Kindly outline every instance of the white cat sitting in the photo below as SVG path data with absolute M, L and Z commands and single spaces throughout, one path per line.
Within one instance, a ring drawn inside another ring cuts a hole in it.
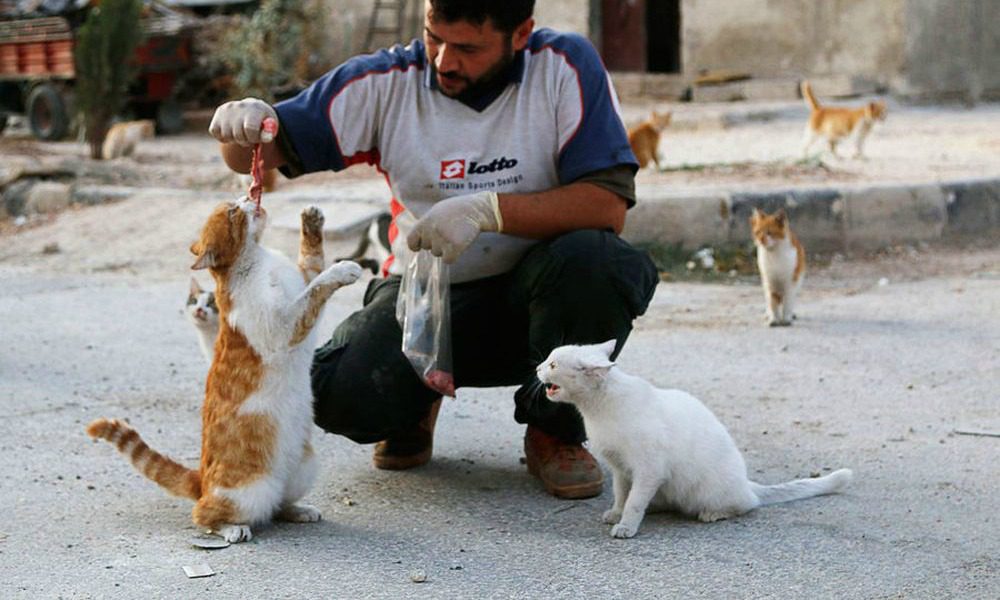
M 565 346 L 555 349 L 536 371 L 551 400 L 575 405 L 582 414 L 591 445 L 609 466 L 613 476 L 614 505 L 602 515 L 605 523 L 614 524 L 610 534 L 617 538 L 629 538 L 635 535 L 648 507 L 675 510 L 707 522 L 738 516 L 760 506 L 836 492 L 845 487 L 853 477 L 850 469 L 840 469 L 824 477 L 796 480 L 776 485 L 762 485 L 749 480 L 742 455 L 725 428 L 707 407 L 684 391 L 659 389 L 640 378 L 623 373 L 609 358 L 616 345 L 614 340 L 599 345 Z

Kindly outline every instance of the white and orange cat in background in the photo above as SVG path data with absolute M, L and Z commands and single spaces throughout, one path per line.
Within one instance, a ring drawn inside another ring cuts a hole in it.
M 155 137 L 155 122 L 151 120 L 139 120 L 116 123 L 110 127 L 102 146 L 102 158 L 108 160 L 133 154 L 140 140 Z
M 775 214 L 767 214 L 754 207 L 750 220 L 753 239 L 756 248 L 757 262 L 765 295 L 767 320 L 770 326 L 789 326 L 795 317 L 795 303 L 805 275 L 806 257 L 803 246 L 792 231 L 784 209 L 779 209 Z
M 192 269 L 208 269 L 214 280 L 220 327 L 207 380 L 202 415 L 201 467 L 193 470 L 151 449 L 131 426 L 120 420 L 96 419 L 86 428 L 89 435 L 114 443 L 141 473 L 175 495 L 196 500 L 192 515 L 194 523 L 234 543 L 252 539 L 251 525 L 277 518 L 295 522 L 315 522 L 321 518 L 318 509 L 298 502 L 310 489 L 318 468 L 310 441 L 313 419 L 310 371 L 315 343 L 312 329 L 332 292 L 359 279 L 361 268 L 353 262 L 338 262 L 314 276 L 313 270 L 322 263 L 321 231 L 324 218 L 317 208 L 307 208 L 302 214 L 304 250 L 300 248 L 300 270 L 286 258 L 258 244 L 266 224 L 266 211 L 256 212 L 254 203 L 244 198 L 241 202 L 222 204 L 212 212 L 191 252 L 197 256 Z
M 638 160 L 640 169 L 645 167 L 652 161 L 655 165 L 657 170 L 660 170 L 659 146 L 662 132 L 671 123 L 672 113 L 668 111 L 661 113 L 654 110 L 649 118 L 628 129 L 628 139 L 633 152 Z
M 210 365 L 213 359 L 215 342 L 219 332 L 219 310 L 215 301 L 215 295 L 213 291 L 203 289 L 195 278 L 191 276 L 188 299 L 184 311 L 185 315 L 195 328 L 197 333 L 200 347 L 205 358 Z
M 853 136 L 855 147 L 854 158 L 861 158 L 863 154 L 863 145 L 875 122 L 885 120 L 887 113 L 887 107 L 883 101 L 870 102 L 859 108 L 833 107 L 822 106 L 815 97 L 808 81 L 803 81 L 801 85 L 802 96 L 810 107 L 810 115 L 804 136 L 803 151 L 804 156 L 808 156 L 809 149 L 819 138 L 825 138 L 831 153 L 837 157 L 836 149 L 840 141 Z

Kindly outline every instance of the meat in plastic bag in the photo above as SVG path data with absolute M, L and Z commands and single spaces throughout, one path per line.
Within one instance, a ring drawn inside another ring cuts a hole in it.
M 450 317 L 450 281 L 448 265 L 425 250 L 414 253 L 403 275 L 396 307 L 396 315 L 402 329 L 402 351 L 427 386 L 444 395 L 455 397 L 455 391 L 452 367 Z

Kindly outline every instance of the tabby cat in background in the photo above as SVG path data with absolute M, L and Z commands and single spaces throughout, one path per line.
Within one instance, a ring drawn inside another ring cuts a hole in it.
M 886 104 L 882 101 L 872 101 L 859 108 L 836 107 L 827 107 L 820 105 L 813 93 L 808 80 L 801 83 L 801 92 L 811 111 L 804 137 L 803 155 L 807 157 L 810 148 L 820 138 L 826 138 L 831 153 L 837 156 L 836 148 L 840 141 L 853 136 L 855 147 L 854 158 L 861 158 L 863 154 L 863 145 L 875 122 L 885 120 L 887 113 Z
M 362 270 L 355 262 L 340 262 L 321 271 L 323 214 L 313 206 L 303 211 L 299 269 L 283 256 L 260 245 L 268 214 L 247 198 L 219 205 L 210 215 L 197 242 L 190 247 L 196 258 L 192 269 L 208 269 L 216 283 L 215 299 L 219 309 L 220 329 L 208 375 L 202 414 L 202 442 L 200 468 L 189 468 L 151 449 L 131 426 L 121 420 L 97 419 L 86 428 L 89 435 L 113 443 L 140 472 L 172 494 L 197 501 L 192 514 L 194 523 L 234 543 L 252 539 L 251 525 L 277 518 L 294 522 L 317 522 L 321 517 L 317 508 L 298 502 L 312 487 L 318 466 L 310 441 L 313 422 L 310 370 L 315 343 L 313 328 L 325 304 L 334 291 L 357 280 Z
M 637 158 L 640 168 L 644 168 L 652 161 L 655 165 L 657 170 L 661 169 L 658 149 L 662 131 L 670 124 L 673 114 L 669 111 L 661 113 L 654 110 L 649 118 L 628 129 L 628 139 L 633 152 Z
M 795 317 L 794 310 L 798 292 L 804 279 L 806 260 L 804 248 L 790 228 L 789 220 L 783 208 L 772 214 L 767 214 L 755 208 L 750 218 L 750 223 L 757 256 L 757 262 L 765 295 L 767 319 L 770 326 L 789 326 Z
M 108 160 L 133 154 L 140 140 L 155 137 L 155 122 L 151 120 L 138 120 L 115 123 L 109 130 L 102 145 L 102 159 Z

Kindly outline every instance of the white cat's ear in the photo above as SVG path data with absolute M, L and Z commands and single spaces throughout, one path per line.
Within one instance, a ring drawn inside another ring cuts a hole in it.
M 588 377 L 598 377 L 602 378 L 606 377 L 611 368 L 616 365 L 610 361 L 602 361 L 597 363 L 591 362 L 583 365 L 581 369 Z
M 195 277 L 191 277 L 190 282 L 190 286 L 189 291 L 192 296 L 196 296 L 203 291 Z
M 591 376 L 598 376 L 602 377 L 606 376 L 609 370 L 614 366 L 614 362 L 610 358 L 616 346 L 617 341 L 613 339 L 595 346 L 596 354 L 590 353 L 583 359 L 582 370 L 587 374 Z

